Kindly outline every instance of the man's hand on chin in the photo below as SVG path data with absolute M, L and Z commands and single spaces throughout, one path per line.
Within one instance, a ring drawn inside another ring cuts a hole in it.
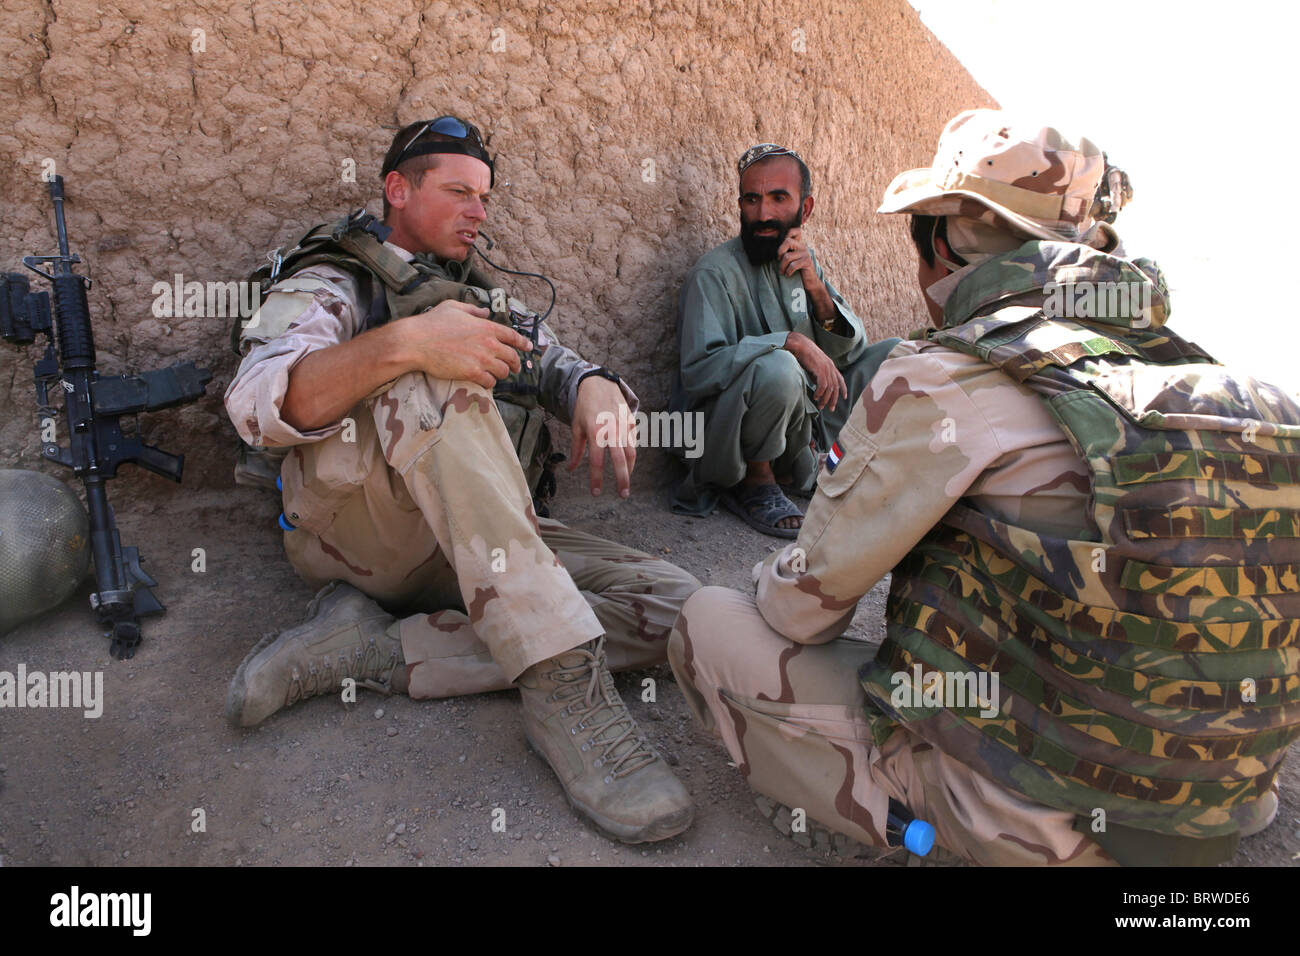
M 800 272 L 806 288 L 811 289 L 821 285 L 807 243 L 803 237 L 801 228 L 796 227 L 789 230 L 785 239 L 777 253 L 779 269 L 782 275 L 789 277 Z
M 606 450 L 613 466 L 620 498 L 630 496 L 630 478 L 635 462 L 635 424 L 620 387 L 611 380 L 592 374 L 580 383 L 572 421 L 572 441 L 568 471 L 576 470 L 589 446 L 590 489 L 593 496 L 601 494 Z

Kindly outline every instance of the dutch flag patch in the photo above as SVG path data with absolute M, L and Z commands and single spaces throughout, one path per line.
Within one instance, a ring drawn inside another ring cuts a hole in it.
M 832 446 L 826 457 L 826 466 L 828 473 L 833 473 L 842 458 L 843 454 L 837 440 Z

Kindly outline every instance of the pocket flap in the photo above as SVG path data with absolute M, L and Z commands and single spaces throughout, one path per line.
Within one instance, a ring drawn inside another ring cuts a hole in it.
M 824 462 L 818 480 L 818 490 L 831 498 L 838 497 L 858 480 L 866 466 L 874 457 L 877 451 L 876 443 L 852 425 L 845 423 Z

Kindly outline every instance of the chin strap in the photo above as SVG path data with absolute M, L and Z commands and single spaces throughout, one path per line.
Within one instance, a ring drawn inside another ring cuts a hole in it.
M 940 221 L 942 217 L 935 216 L 931 233 L 930 243 L 935 259 L 952 273 L 960 271 L 964 266 L 955 263 L 941 255 L 937 246 L 937 234 Z

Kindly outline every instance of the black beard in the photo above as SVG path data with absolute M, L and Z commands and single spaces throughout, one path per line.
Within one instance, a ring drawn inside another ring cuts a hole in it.
M 802 209 L 791 222 L 783 222 L 776 219 L 747 223 L 742 219 L 740 236 L 744 250 L 751 264 L 755 266 L 759 266 L 776 259 L 778 250 L 785 241 L 790 230 L 802 225 Z M 768 237 L 755 235 L 758 230 L 768 228 L 779 230 L 776 236 Z

